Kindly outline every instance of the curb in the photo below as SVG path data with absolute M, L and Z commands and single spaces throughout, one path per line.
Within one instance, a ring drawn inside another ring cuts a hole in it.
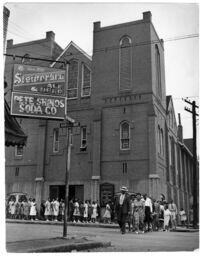
M 109 228 L 117 229 L 119 228 L 118 224 L 112 224 L 94 223 L 77 223 L 67 222 L 67 226 L 73 226 L 84 227 Z M 63 224 L 63 222 L 56 222 L 52 221 L 46 222 L 48 221 L 43 221 L 37 220 L 39 221 L 21 220 L 16 220 L 6 219 L 6 223 L 10 223 L 27 224 L 31 224 L 48 225 L 58 225 L 62 226 Z M 170 232 L 199 232 L 199 229 L 191 229 L 187 228 L 187 229 L 178 228 L 175 230 L 170 230 Z
M 170 232 L 199 232 L 199 229 L 184 229 L 186 230 L 182 229 L 178 229 L 174 230 L 170 230 Z
M 100 247 L 107 247 L 111 246 L 111 242 L 85 242 L 87 243 L 82 243 L 66 245 L 51 246 L 35 249 L 31 250 L 27 250 L 26 252 L 31 253 L 35 253 L 52 252 L 65 252 L 78 251 L 91 249 Z
M 16 220 L 6 219 L 6 223 L 10 223 L 27 224 L 32 224 L 49 225 L 63 225 L 63 222 L 59 222 L 49 221 L 50 222 L 44 221 L 35 221 L 25 220 L 27 221 L 20 220 Z M 102 224 L 88 223 L 77 223 L 67 222 L 67 226 L 73 226 L 88 227 L 92 227 L 109 228 L 118 228 L 120 227 L 116 224 Z

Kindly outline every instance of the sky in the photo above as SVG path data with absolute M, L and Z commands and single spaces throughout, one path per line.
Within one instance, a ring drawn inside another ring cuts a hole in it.
M 14 2 L 4 4 L 10 11 L 7 39 L 14 39 L 14 44 L 18 43 L 45 38 L 46 32 L 52 30 L 55 34 L 55 40 L 62 48 L 66 48 L 70 41 L 74 41 L 77 45 L 90 55 L 92 55 L 93 43 L 93 22 L 97 21 L 101 21 L 101 26 L 107 26 L 142 19 L 142 13 L 146 11 L 151 11 L 152 15 L 152 22 L 160 38 L 164 39 L 165 57 L 165 69 L 166 93 L 173 96 L 173 101 L 175 109 L 177 124 L 178 122 L 178 113 L 181 113 L 181 119 L 183 127 L 183 134 L 184 138 L 192 138 L 192 115 L 184 110 L 184 106 L 191 107 L 181 99 L 188 96 L 190 101 L 194 100 L 199 104 L 199 10 L 198 4 L 180 3 L 141 3 L 131 2 L 127 3 L 123 2 L 105 3 L 94 2 L 88 3 L 83 2 L 81 3 L 43 3 L 39 2 L 31 3 L 22 3 Z

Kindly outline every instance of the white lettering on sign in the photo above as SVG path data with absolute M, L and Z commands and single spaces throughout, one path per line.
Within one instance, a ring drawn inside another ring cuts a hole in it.
M 33 96 L 19 95 L 15 95 L 14 98 L 14 104 L 17 103 L 18 103 L 19 107 L 19 112 L 22 113 L 40 115 L 46 114 L 45 115 L 55 116 L 57 114 L 57 110 L 59 109 L 63 109 L 65 106 L 65 101 L 64 99 L 50 98 Z
M 14 85 L 16 86 L 26 84 L 46 83 L 54 82 L 55 81 L 60 82 L 64 82 L 65 80 L 65 72 L 63 71 L 54 71 L 52 72 L 40 73 L 24 74 L 20 72 L 17 72 L 14 76 Z

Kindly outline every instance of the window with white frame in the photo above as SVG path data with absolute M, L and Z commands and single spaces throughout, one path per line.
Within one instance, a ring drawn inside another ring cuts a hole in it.
M 15 146 L 15 156 L 18 157 L 22 157 L 23 155 L 23 146 L 17 146 L 19 145 Z
M 82 81 L 81 96 L 84 97 L 90 96 L 91 90 L 91 71 L 88 66 L 83 63 L 82 66 Z
M 69 99 L 74 99 L 78 97 L 78 84 L 79 68 L 79 64 L 78 60 L 70 60 L 68 71 L 68 80 L 67 97 Z
M 119 87 L 120 91 L 130 90 L 132 85 L 132 49 L 131 40 L 127 35 L 120 40 L 119 57 Z
M 121 150 L 125 150 L 130 149 L 130 126 L 128 122 L 125 121 L 121 123 L 120 126 L 120 148 Z
M 88 127 L 84 126 L 82 127 L 81 128 L 81 140 L 80 151 L 85 152 L 83 151 L 87 151 L 87 128 Z
M 55 153 L 59 152 L 59 128 L 55 128 L 53 131 L 53 152 Z
M 157 88 L 158 94 L 161 99 L 162 96 L 161 80 L 161 71 L 160 58 L 160 54 L 158 46 L 159 45 L 155 45 L 155 60 L 156 64 L 155 62 L 156 66 L 156 78 Z

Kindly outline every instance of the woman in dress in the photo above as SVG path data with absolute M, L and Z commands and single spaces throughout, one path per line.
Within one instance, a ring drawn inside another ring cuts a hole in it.
M 58 221 L 59 209 L 59 202 L 57 197 L 55 201 L 54 199 L 53 206 L 53 210 L 54 220 L 57 221 Z
M 21 201 L 19 201 L 20 207 L 20 217 L 19 215 L 20 219 L 24 219 L 24 201 L 19 200 Z
M 187 216 L 185 211 L 182 207 L 180 211 L 181 212 L 179 212 L 181 224 L 182 226 L 186 226 L 186 224 Z
M 29 203 L 28 202 L 24 200 L 24 219 L 27 220 L 29 219 L 29 214 L 30 210 Z
M 9 211 L 11 215 L 11 219 L 14 219 L 15 217 L 15 199 L 14 201 L 12 197 L 11 200 L 9 202 Z
M 60 221 L 63 221 L 64 219 L 65 205 L 64 201 L 62 198 L 59 205 L 59 211 Z
M 79 204 L 77 199 L 75 199 L 74 208 L 73 216 L 74 220 L 73 222 L 75 223 L 79 221 L 80 215 Z
M 16 201 L 15 204 L 15 219 L 19 219 L 20 217 L 20 202 Z
M 54 203 L 55 199 L 53 198 L 51 202 L 50 212 L 51 220 L 52 222 L 54 219 Z
M 85 200 L 84 207 L 84 216 L 83 214 L 84 218 L 84 222 L 87 223 L 88 219 L 88 202 L 89 201 Z
M 48 198 L 48 199 L 45 203 L 45 213 L 44 214 L 46 222 L 47 220 L 48 222 L 51 214 L 51 205 L 50 198 Z
M 111 221 L 111 210 L 109 202 L 108 204 L 107 202 L 105 212 L 103 216 L 104 220 L 104 223 L 109 223 L 110 225 Z
M 34 197 L 31 203 L 30 213 L 30 217 L 32 221 L 36 219 L 37 211 L 37 205 L 35 199 Z
M 92 206 L 92 211 L 91 220 L 94 224 L 95 223 L 97 215 L 97 203 L 96 205 L 95 201 L 93 201 Z
M 133 223 L 133 233 L 134 231 L 138 234 L 141 228 L 141 232 L 144 233 L 144 225 L 145 209 L 145 205 L 143 201 L 142 199 L 141 201 L 141 194 L 139 193 L 137 193 L 136 199 L 134 201 L 132 205 Z
M 88 220 L 89 224 L 91 221 L 92 209 L 92 205 L 90 199 L 88 202 Z
M 164 231 L 169 231 L 169 222 L 171 217 L 171 213 L 169 209 L 168 210 L 168 206 L 169 205 L 165 204 L 164 209 Z

